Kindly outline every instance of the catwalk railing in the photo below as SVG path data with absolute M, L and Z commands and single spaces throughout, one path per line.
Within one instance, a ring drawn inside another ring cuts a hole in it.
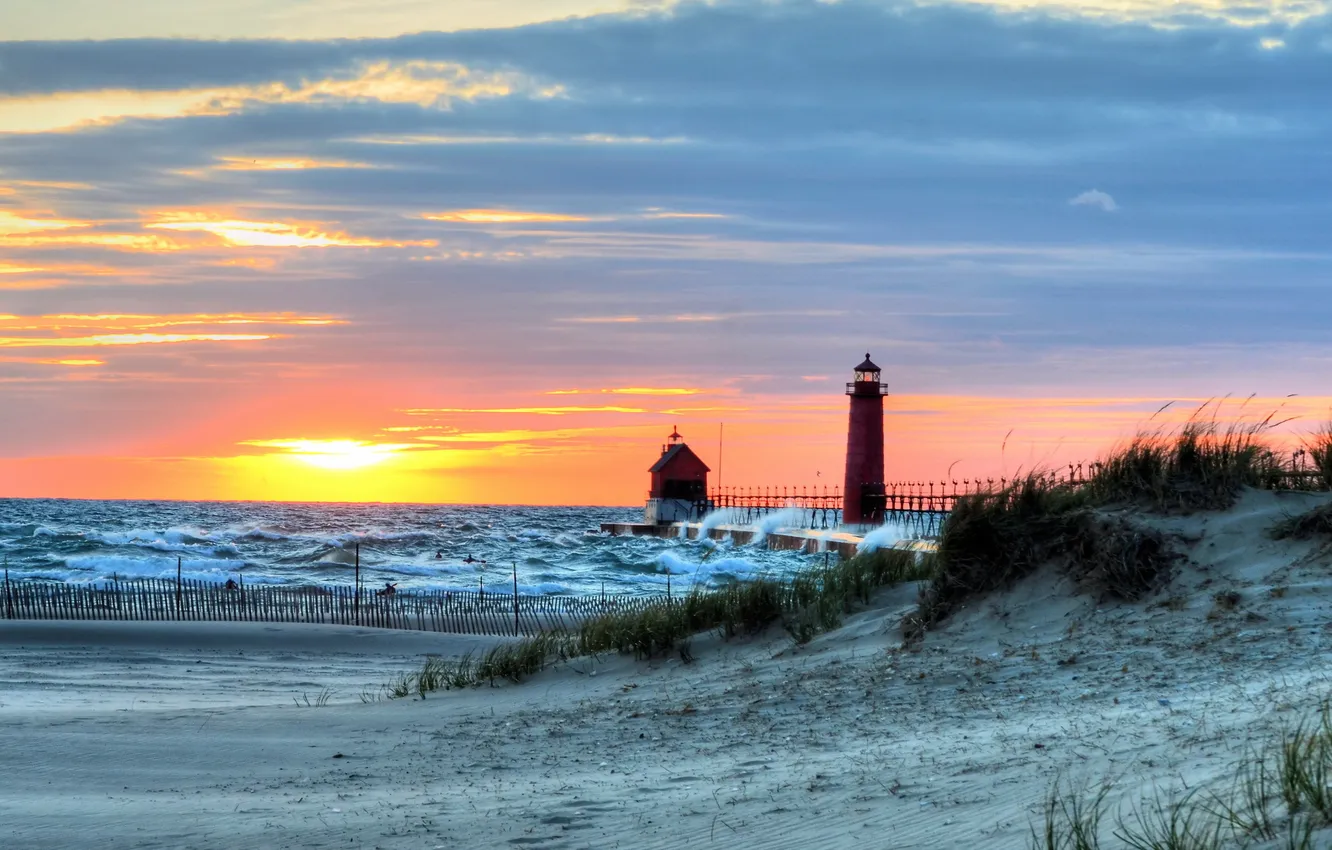
M 595 595 L 577 596 L 528 596 L 486 591 L 399 591 L 386 595 L 350 586 L 299 586 L 241 585 L 233 589 L 223 584 L 188 580 L 141 579 L 85 585 L 56 582 L 4 580 L 3 617 L 12 620 L 100 620 L 298 623 L 345 625 L 483 635 L 527 635 L 572 628 L 585 619 L 602 614 L 640 611 L 662 600 L 662 596 Z M 668 584 L 665 598 L 672 598 Z
M 860 502 L 869 506 L 869 527 L 890 523 L 902 526 L 911 536 L 934 537 L 939 534 L 943 520 L 961 497 L 1002 490 L 1029 476 L 1019 478 L 983 477 L 928 481 L 906 481 L 868 484 Z M 732 512 L 732 521 L 738 524 L 752 524 L 779 512 L 789 512 L 783 522 L 793 527 L 827 529 L 841 526 L 843 497 L 840 487 L 737 487 L 713 491 L 706 503 L 700 503 L 698 515 L 699 520 L 710 510 L 726 509 Z M 1310 466 L 1306 452 L 1296 451 L 1287 459 L 1280 456 L 1263 475 L 1261 485 L 1266 489 L 1317 491 L 1330 489 L 1323 474 Z M 1075 463 L 1042 471 L 1038 476 L 1055 484 L 1074 486 L 1086 484 L 1101 464 Z

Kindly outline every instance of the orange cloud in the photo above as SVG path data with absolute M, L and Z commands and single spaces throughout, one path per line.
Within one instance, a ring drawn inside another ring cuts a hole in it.
M 517 414 L 562 415 L 581 413 L 620 413 L 635 414 L 648 413 L 646 409 L 610 406 L 592 407 L 567 406 L 565 407 L 521 407 L 499 408 L 432 408 L 410 409 L 402 411 L 409 415 L 460 414 Z
M 0 236 L 6 236 L 64 229 L 88 227 L 92 223 L 83 221 L 46 218 L 30 218 L 24 215 L 0 209 Z
M 105 361 L 98 359 L 53 359 L 18 357 L 0 357 L 0 362 L 33 364 L 40 365 L 54 365 L 76 367 L 98 366 L 105 365 Z
M 131 252 L 152 253 L 165 253 L 183 250 L 189 246 L 175 240 L 151 234 L 142 234 L 99 232 L 60 233 L 54 234 L 30 233 L 7 234 L 0 230 L 0 245 L 16 247 L 91 246 Z M 91 226 L 81 224 L 73 226 Z
M 0 337 L 0 348 L 117 346 L 151 344 L 166 344 L 190 342 L 236 342 L 271 340 L 274 335 L 248 334 L 167 334 L 133 333 L 129 334 L 104 334 L 81 337 Z
M 330 316 L 308 316 L 288 313 L 258 314 L 229 313 L 225 314 L 55 314 L 32 316 L 0 315 L 0 330 L 17 331 L 30 331 L 57 330 L 69 328 L 98 328 L 112 330 L 141 330 L 168 327 L 206 325 L 240 325 L 313 326 L 347 324 L 346 320 Z
M 259 158 L 255 159 L 243 157 L 219 157 L 219 165 L 214 166 L 214 169 L 224 171 L 277 171 L 327 169 L 368 169 L 377 167 L 366 163 L 355 162 L 340 160 L 326 160 L 306 158 Z
M 491 209 L 467 209 L 421 214 L 425 220 L 471 223 L 532 223 L 585 222 L 593 220 L 588 217 L 579 215 Z
M 520 93 L 530 97 L 549 98 L 561 95 L 561 87 L 539 84 L 526 76 L 514 71 L 474 71 L 456 63 L 417 60 L 404 62 L 365 62 L 346 75 L 305 81 L 295 86 L 275 82 L 255 85 L 154 91 L 111 89 L 0 98 L 0 132 L 25 133 L 70 130 L 132 118 L 162 118 L 232 114 L 257 105 L 358 101 L 416 105 L 423 108 L 446 109 L 453 101 L 505 97 Z
M 25 274 L 46 271 L 46 269 L 32 266 L 22 266 L 0 262 L 0 274 Z
M 547 391 L 545 395 L 569 395 L 602 394 L 655 396 L 685 396 L 702 394 L 711 391 L 702 389 L 690 388 L 623 387 L 622 388 L 588 389 L 576 389 Z
M 257 342 L 280 338 L 286 335 L 272 332 L 235 333 L 222 331 L 227 327 L 241 325 L 291 327 L 345 324 L 345 320 L 329 316 L 311 316 L 282 313 L 278 314 L 207 314 L 153 315 L 125 314 L 59 314 L 32 316 L 0 315 L 0 338 L 0 348 L 41 348 L 155 345 L 201 342 L 220 343 Z M 161 332 L 164 328 L 189 328 L 191 332 Z
M 216 218 L 204 213 L 182 212 L 157 213 L 157 218 L 145 226 L 149 228 L 185 232 L 203 232 L 213 235 L 229 246 L 242 247 L 275 247 L 312 248 L 335 247 L 434 247 L 436 241 L 396 241 L 354 236 L 339 232 L 325 232 L 321 224 L 305 222 L 271 222 Z

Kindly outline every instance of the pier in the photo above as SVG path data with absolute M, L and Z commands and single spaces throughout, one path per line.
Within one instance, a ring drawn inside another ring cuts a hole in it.
M 766 533 L 752 525 L 712 525 L 705 530 L 701 522 L 678 522 L 668 524 L 624 523 L 602 523 L 601 531 L 614 535 L 650 536 L 665 539 L 682 539 L 697 540 L 705 537 L 720 541 L 728 539 L 736 545 L 750 544 L 760 537 L 768 548 L 781 551 L 801 551 L 808 554 L 831 553 L 843 559 L 854 558 L 865 535 L 851 531 L 784 528 Z M 890 547 L 918 550 L 928 550 L 934 548 L 931 540 L 919 538 L 906 538 L 895 543 Z

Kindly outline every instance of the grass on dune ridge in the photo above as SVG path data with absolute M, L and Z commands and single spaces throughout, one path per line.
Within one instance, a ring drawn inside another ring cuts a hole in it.
M 919 608 L 903 624 L 907 640 L 916 640 L 971 598 L 1008 586 L 1049 562 L 1056 562 L 1076 578 L 1115 598 L 1138 599 L 1165 584 L 1178 557 L 1162 534 L 1122 513 L 1108 513 L 1105 508 L 1124 506 L 1169 513 L 1230 508 L 1243 488 L 1332 490 L 1332 424 L 1305 439 L 1301 454 L 1276 451 L 1268 438 L 1272 429 L 1281 424 L 1272 413 L 1260 420 L 1220 426 L 1217 405 L 1206 404 L 1173 434 L 1161 430 L 1141 433 L 1093 466 L 1090 479 L 1071 482 L 1037 471 L 1001 489 L 961 497 L 942 526 L 935 577 L 922 592 Z M 1307 519 L 1295 531 L 1332 530 L 1332 507 Z M 1311 459 L 1312 469 L 1301 465 L 1304 457 Z
M 431 656 L 419 671 L 407 673 L 385 686 L 385 694 L 395 698 L 506 681 L 518 682 L 561 661 L 613 652 L 651 660 L 677 651 L 683 660 L 691 661 L 690 638 L 712 630 L 726 638 L 756 634 L 778 623 L 798 642 L 807 642 L 819 633 L 837 627 L 845 614 L 869 601 L 877 589 L 907 581 L 929 578 L 933 559 L 927 554 L 896 550 L 880 550 L 831 565 L 807 569 L 788 580 L 761 578 L 716 589 L 696 589 L 682 598 L 662 600 L 638 612 L 606 614 L 583 621 L 575 631 L 547 633 L 497 646 L 480 657 L 469 655 L 454 660 Z

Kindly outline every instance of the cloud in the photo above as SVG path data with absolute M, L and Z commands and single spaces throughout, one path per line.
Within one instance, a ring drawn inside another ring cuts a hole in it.
M 1107 193 L 1096 189 L 1091 189 L 1080 194 L 1069 200 L 1069 205 L 1080 206 L 1095 206 L 1106 212 L 1115 212 L 1119 208 L 1114 198 Z
M 248 158 L 241 156 L 224 156 L 219 158 L 220 163 L 213 168 L 223 171 L 281 171 L 323 169 L 349 169 L 372 168 L 376 166 L 365 163 L 336 160 L 325 160 L 300 157 L 278 158 Z
M 148 229 L 158 229 L 185 232 L 204 232 L 217 237 L 223 244 L 241 247 L 291 248 L 366 247 L 376 248 L 429 247 L 438 244 L 433 240 L 392 240 L 353 236 L 340 232 L 323 230 L 326 225 L 308 222 L 285 222 L 221 219 L 207 213 L 185 212 L 161 212 L 145 225 Z
M 433 213 L 424 213 L 420 216 L 425 220 L 438 221 L 489 224 L 585 222 L 591 220 L 586 216 L 568 214 L 489 209 L 473 209 L 471 210 L 456 210 Z
M 179 334 L 129 333 L 125 334 L 102 334 L 90 336 L 34 337 L 0 337 L 0 348 L 69 347 L 87 347 L 167 344 L 197 342 L 253 342 L 273 339 L 274 335 L 262 334 Z
M 619 387 L 615 388 L 591 389 L 574 389 L 548 390 L 545 395 L 576 395 L 599 394 L 628 395 L 655 396 L 688 396 L 706 393 L 710 390 L 696 388 L 664 387 Z
M 408 421 L 469 422 L 483 435 L 534 422 L 660 422 L 667 399 L 610 394 L 562 399 L 574 403 L 645 403 L 645 408 L 544 407 L 567 388 L 711 387 L 756 410 L 817 389 L 825 404 L 780 416 L 845 414 L 839 386 L 864 350 L 892 352 L 894 387 L 916 392 L 1099 393 L 1112 389 L 1309 391 L 1332 366 L 1325 335 L 1332 311 L 1318 296 L 1332 264 L 1325 240 L 1326 181 L 1309 167 L 1332 145 L 1332 17 L 1198 1 L 1190 7 L 1125 0 L 1071 1 L 1012 12 L 1010 5 L 725 0 L 648 14 L 608 16 L 509 29 L 322 41 L 172 40 L 0 44 L 0 99 L 13 132 L 0 137 L 0 297 L 11 314 L 160 316 L 155 328 L 91 322 L 0 334 L 28 338 L 255 333 L 283 339 L 99 348 L 111 366 L 82 370 L 5 360 L 0 406 L 30 412 L 0 423 L 0 439 L 15 453 L 108 441 L 191 440 L 205 430 L 217 446 L 261 435 L 370 435 L 398 409 L 441 410 Z M 1050 187 L 1110 186 L 1135 212 L 1126 217 L 1073 216 Z M 283 314 L 340 316 L 338 326 L 170 324 L 177 317 Z M 19 394 L 58 372 L 117 382 L 118 407 L 83 383 L 45 394 Z M 50 426 L 94 412 L 109 423 L 94 436 Z M 1231 23 L 1246 8 L 1281 25 Z M 90 348 L 13 353 L 78 357 Z
M 113 347 L 191 343 L 240 343 L 261 342 L 281 338 L 284 334 L 267 331 L 260 333 L 234 333 L 229 330 L 236 325 L 256 325 L 270 327 L 316 327 L 346 323 L 337 317 L 290 314 L 71 314 L 0 315 L 0 348 L 66 348 Z M 100 365 L 101 361 L 78 361 L 77 365 Z M 65 365 L 75 365 L 75 361 L 58 360 Z
M 559 415 L 596 413 L 637 414 L 648 413 L 646 409 L 615 406 L 555 406 L 551 407 L 514 407 L 492 408 L 454 408 L 410 409 L 401 411 L 408 415 L 419 416 L 445 414 L 514 414 Z
M 0 133 L 32 133 L 72 129 L 134 118 L 151 119 L 192 116 L 221 116 L 267 105 L 324 104 L 355 102 L 408 105 L 423 109 L 449 109 L 454 102 L 511 96 L 554 97 L 561 93 L 560 86 L 542 86 L 513 71 L 477 72 L 453 62 L 424 60 L 392 61 L 360 62 L 345 70 L 321 79 L 301 79 L 297 84 L 279 80 L 247 85 L 170 89 L 110 88 L 58 91 L 0 97 Z

